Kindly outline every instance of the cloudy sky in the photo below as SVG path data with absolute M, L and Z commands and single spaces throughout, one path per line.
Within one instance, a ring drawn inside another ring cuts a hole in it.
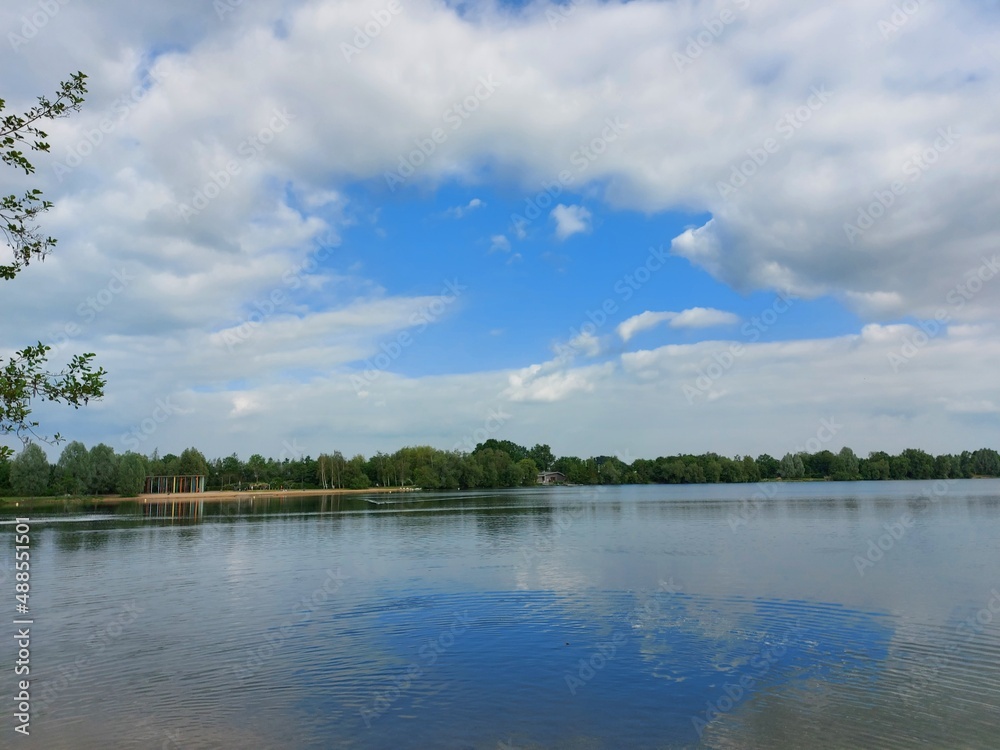
M 197 446 L 208 455 L 391 451 L 412 443 L 468 449 L 486 437 L 549 443 L 557 454 L 619 454 L 623 459 L 712 450 L 730 455 L 849 445 L 860 453 L 916 447 L 938 452 L 999 446 L 1000 272 L 1000 9 L 988 0 L 942 3 L 845 0 L 824 6 L 773 0 L 533 3 L 323 0 L 183 0 L 155 3 L 12 0 L 0 9 L 2 90 L 9 111 L 23 109 L 78 69 L 90 77 L 84 111 L 48 126 L 52 153 L 38 156 L 33 180 L 5 168 L 0 194 L 40 186 L 55 205 L 43 225 L 60 243 L 46 262 L 33 264 L 3 288 L 0 356 L 39 339 L 53 346 L 57 363 L 89 350 L 109 372 L 106 399 L 79 411 L 44 406 L 35 412 L 46 432 L 148 453 Z

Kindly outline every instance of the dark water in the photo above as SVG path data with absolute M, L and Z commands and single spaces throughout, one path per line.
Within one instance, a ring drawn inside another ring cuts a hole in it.
M 13 733 L 13 637 L 3 636 L 1 747 L 31 748 L 586 748 L 995 748 L 1000 746 L 1000 481 L 537 489 L 501 493 L 431 494 L 273 501 L 202 507 L 122 508 L 115 514 L 36 519 L 32 524 L 31 737 Z M 2 587 L 13 607 L 13 526 L 3 525 Z

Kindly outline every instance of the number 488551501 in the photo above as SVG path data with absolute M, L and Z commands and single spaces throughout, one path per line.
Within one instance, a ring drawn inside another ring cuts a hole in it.
M 15 552 L 15 583 L 16 601 L 26 607 L 30 590 L 30 532 L 29 519 L 19 517 L 16 521 Z

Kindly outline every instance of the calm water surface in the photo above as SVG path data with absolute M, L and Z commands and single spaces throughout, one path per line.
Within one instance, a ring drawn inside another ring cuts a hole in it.
M 3 638 L 0 689 L 8 699 L 0 728 L 0 746 L 26 748 L 476 748 L 995 748 L 1000 746 L 1000 481 L 532 489 L 506 492 L 267 500 L 198 508 L 124 506 L 115 513 L 34 519 L 32 526 L 32 732 L 28 740 L 12 733 L 14 639 Z M 0 574 L 13 611 L 12 525 L 6 522 Z

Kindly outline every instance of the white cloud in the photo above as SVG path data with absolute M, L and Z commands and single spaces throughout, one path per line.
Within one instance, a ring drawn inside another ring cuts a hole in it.
M 565 370 L 548 371 L 544 366 L 534 365 L 512 374 L 508 378 L 509 386 L 502 394 L 512 402 L 558 402 L 578 393 L 592 393 L 600 381 L 611 375 L 615 366 L 612 362 L 604 364 Z
M 509 252 L 511 248 L 510 242 L 506 236 L 501 234 L 491 236 L 491 244 L 489 252 L 491 253 L 498 252 Z
M 737 324 L 741 319 L 733 313 L 711 308 L 695 307 L 678 312 L 669 323 L 672 328 L 703 328 Z
M 485 205 L 485 204 L 480 198 L 472 198 L 467 205 L 449 208 L 446 212 L 446 215 L 452 218 L 460 219 L 472 211 Z
M 600 355 L 603 350 L 602 342 L 599 338 L 588 332 L 582 332 L 568 341 L 568 346 L 577 351 L 582 352 L 585 356 L 592 357 Z
M 575 234 L 590 231 L 591 213 L 583 206 L 558 204 L 550 213 L 556 224 L 556 235 L 561 241 Z
M 662 452 L 662 423 L 677 424 L 677 450 L 745 450 L 747 445 L 779 446 L 831 410 L 849 417 L 855 447 L 894 447 L 900 436 L 929 448 L 977 447 L 994 439 L 981 415 L 995 399 L 996 332 L 986 324 L 1000 314 L 1000 283 L 988 264 L 1000 243 L 995 166 L 1000 160 L 1000 109 L 982 106 L 1000 95 L 996 65 L 997 19 L 979 3 L 925 4 L 887 39 L 878 28 L 888 9 L 865 0 L 843 0 L 832 6 L 755 1 L 697 59 L 678 65 L 690 37 L 732 2 L 579 4 L 556 30 L 548 24 L 546 4 L 462 6 L 414 0 L 349 64 L 339 50 L 383 3 L 328 0 L 244 3 L 220 20 L 203 1 L 67 3 L 28 45 L 0 50 L 0 69 L 18 71 L 2 92 L 10 111 L 21 109 L 72 69 L 91 72 L 91 91 L 83 112 L 48 126 L 53 152 L 39 161 L 36 183 L 57 206 L 44 217 L 44 230 L 61 240 L 57 252 L 5 289 L 0 349 L 23 344 L 21 330 L 49 341 L 70 338 L 65 351 L 96 351 L 115 379 L 107 400 L 87 409 L 85 423 L 46 405 L 36 414 L 64 433 L 112 442 L 168 396 L 185 405 L 140 446 L 182 450 L 196 434 L 208 450 L 262 450 L 301 430 L 315 452 L 328 448 L 331 412 L 359 450 L 389 449 L 384 436 L 442 444 L 483 422 L 482 403 L 511 387 L 507 371 L 408 380 L 384 371 L 360 400 L 349 380 L 355 359 L 374 356 L 384 337 L 405 330 L 419 298 L 395 298 L 364 275 L 364 263 L 334 269 L 327 261 L 356 217 L 344 193 L 353 183 L 381 180 L 487 78 L 496 82 L 492 92 L 406 181 L 428 192 L 449 179 L 476 185 L 496 165 L 529 196 L 564 172 L 563 190 L 611 208 L 649 212 L 680 210 L 708 218 L 673 240 L 672 250 L 738 289 L 782 288 L 812 297 L 828 294 L 875 321 L 947 311 L 954 324 L 893 374 L 885 353 L 919 330 L 908 326 L 866 326 L 857 337 L 749 349 L 746 358 L 711 389 L 712 404 L 686 405 L 678 388 L 708 364 L 707 349 L 676 347 L 627 355 L 616 372 L 553 369 L 521 380 L 509 398 L 527 406 L 510 422 L 511 435 L 532 441 L 563 422 L 578 425 L 559 450 Z M 223 356 L 217 341 L 278 289 L 287 297 L 234 356 Z M 590 228 L 591 214 L 579 206 L 561 204 L 552 214 L 560 239 Z M 92 317 L 78 312 L 122 271 L 132 280 Z M 177 205 L 221 180 L 219 195 L 186 223 Z M 283 108 L 293 117 L 248 158 L 240 148 L 261 134 Z M 0 10 L 4 28 L 20 29 L 22 10 L 9 4 Z M 574 164 L 572 155 L 597 139 L 601 152 Z M 155 49 L 159 81 L 142 80 Z M 319 310 L 305 292 L 323 292 L 328 307 Z M 684 117 L 662 104 L 685 101 Z M 863 224 L 860 236 L 849 237 L 844 225 Z M 80 159 L 67 175 L 52 167 Z M 232 161 L 239 172 L 219 178 Z
M 662 323 L 673 319 L 677 314 L 673 312 L 658 312 L 646 311 L 642 313 L 629 318 L 618 325 L 616 331 L 623 341 L 628 341 L 640 332 L 653 328 Z
M 616 330 L 619 336 L 626 342 L 640 332 L 653 328 L 667 321 L 672 328 L 703 328 L 737 324 L 741 319 L 733 313 L 710 308 L 696 307 L 677 312 L 658 312 L 646 311 L 630 318 L 619 324 Z

